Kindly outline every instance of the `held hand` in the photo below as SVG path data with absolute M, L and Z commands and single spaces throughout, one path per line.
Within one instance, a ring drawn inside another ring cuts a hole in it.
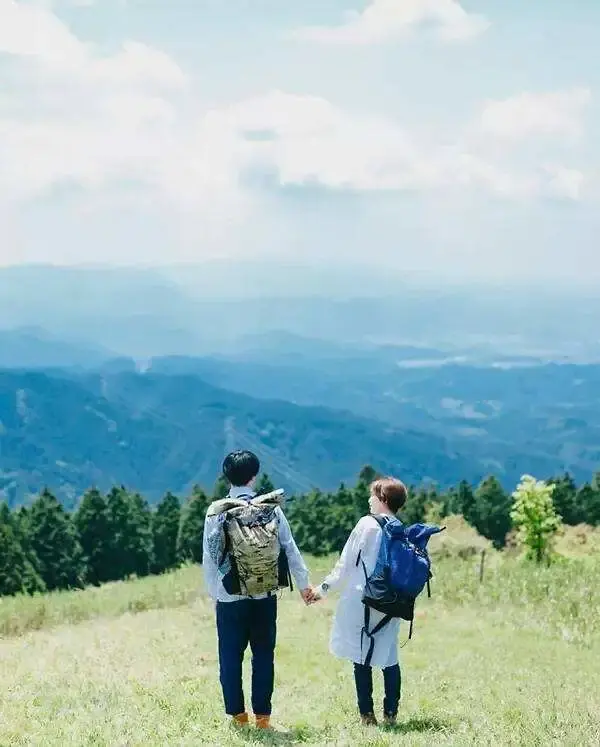
M 300 591 L 301 596 L 306 605 L 312 604 L 314 600 L 314 596 L 313 589 L 308 587 Z

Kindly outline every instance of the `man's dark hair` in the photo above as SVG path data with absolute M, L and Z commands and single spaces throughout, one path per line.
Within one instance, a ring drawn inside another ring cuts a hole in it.
M 257 476 L 260 470 L 260 463 L 258 457 L 252 452 L 246 450 L 231 452 L 224 460 L 222 468 L 225 478 L 229 481 L 232 486 L 239 487 L 247 485 L 253 478 Z

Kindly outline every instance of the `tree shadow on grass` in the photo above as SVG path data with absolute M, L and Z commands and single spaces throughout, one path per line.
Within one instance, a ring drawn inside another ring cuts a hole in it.
M 387 731 L 399 734 L 433 732 L 445 732 L 450 731 L 453 727 L 452 723 L 433 717 L 412 717 L 405 721 L 399 722 L 393 726 L 387 726 L 383 728 Z

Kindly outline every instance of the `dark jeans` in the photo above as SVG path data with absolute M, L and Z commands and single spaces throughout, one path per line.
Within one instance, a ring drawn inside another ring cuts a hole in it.
M 365 715 L 374 713 L 373 694 L 373 684 L 372 667 L 354 663 L 354 671 L 359 711 L 361 715 Z M 401 690 L 401 677 L 400 666 L 396 665 L 383 669 L 385 696 L 383 706 L 384 714 L 388 716 L 397 716 Z
M 277 596 L 272 596 L 261 600 L 246 599 L 233 602 L 217 602 L 216 611 L 219 651 L 220 678 L 226 713 L 232 716 L 245 712 L 245 706 L 242 682 L 242 667 L 245 650 L 249 644 L 252 652 L 252 709 L 255 715 L 271 715 L 271 701 L 274 684 L 274 655 L 276 640 Z

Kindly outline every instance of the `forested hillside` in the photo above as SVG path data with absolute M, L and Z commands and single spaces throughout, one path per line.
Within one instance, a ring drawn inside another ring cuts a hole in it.
M 127 484 L 155 503 L 168 489 L 183 494 L 196 483 L 207 484 L 218 474 L 224 452 L 237 445 L 255 449 L 268 464 L 275 480 L 290 490 L 308 491 L 316 485 L 330 490 L 342 481 L 351 481 L 363 463 L 372 463 L 385 472 L 401 471 L 409 482 L 437 481 L 446 487 L 466 475 L 476 480 L 483 472 L 441 436 L 399 426 L 385 425 L 347 412 L 321 407 L 303 407 L 279 400 L 262 401 L 208 384 L 196 376 L 125 373 L 82 374 L 6 371 L 0 372 L 0 493 L 12 507 L 27 500 L 27 496 L 47 484 L 69 509 L 91 484 L 107 491 L 112 484 Z
M 547 477 L 567 471 L 582 483 L 600 467 L 600 414 L 596 393 L 600 385 L 600 365 L 533 365 L 510 368 L 457 364 L 431 365 L 435 351 L 424 351 L 422 365 L 415 365 L 416 350 L 383 347 L 369 353 L 279 336 L 282 354 L 261 355 L 257 340 L 235 358 L 154 360 L 146 373 L 136 372 L 134 361 L 113 359 L 87 372 L 78 366 L 40 370 L 0 369 L 0 497 L 13 507 L 26 501 L 46 484 L 68 509 L 91 484 L 106 492 L 113 484 L 125 484 L 144 494 L 153 506 L 167 490 L 186 495 L 194 484 L 211 484 L 226 451 L 240 446 L 256 451 L 276 482 L 292 492 L 308 492 L 315 487 L 332 491 L 342 482 L 350 482 L 365 462 L 381 471 L 401 474 L 412 485 L 434 484 L 443 490 L 463 479 L 475 484 L 492 472 L 508 490 L 525 471 Z
M 516 481 L 524 470 L 546 475 L 567 469 L 582 481 L 600 466 L 600 365 L 569 364 L 472 351 L 473 363 L 432 349 L 390 346 L 347 349 L 287 335 L 264 336 L 228 356 L 205 358 L 167 358 L 151 361 L 152 372 L 194 374 L 208 382 L 261 399 L 277 397 L 304 406 L 324 406 L 342 409 L 393 427 L 401 427 L 442 437 L 449 442 L 457 453 L 468 456 L 470 464 L 463 476 L 473 480 L 491 470 L 508 486 Z
M 226 495 L 229 486 L 221 478 L 211 492 L 195 486 L 189 496 L 180 498 L 168 491 L 154 509 L 140 493 L 116 485 L 106 494 L 94 488 L 85 492 L 72 512 L 67 512 L 50 490 L 43 490 L 29 506 L 10 511 L 6 504 L 0 504 L 0 594 L 72 588 L 163 572 L 188 561 L 201 562 L 204 516 L 210 500 Z M 364 467 L 353 487 L 341 486 L 334 492 L 314 490 L 307 494 L 290 497 L 285 510 L 299 546 L 304 552 L 317 555 L 339 552 L 358 518 L 368 512 L 368 485 L 376 474 L 372 467 Z M 475 487 L 464 481 L 444 492 L 410 487 L 408 502 L 400 517 L 409 524 L 427 518 L 438 520 L 450 515 L 462 515 L 470 525 L 499 548 L 510 542 L 512 495 L 491 475 Z M 590 482 L 577 486 L 567 474 L 554 480 L 553 504 L 566 525 L 600 525 L 600 474 Z M 266 474 L 258 482 L 259 493 L 269 491 L 274 485 Z

